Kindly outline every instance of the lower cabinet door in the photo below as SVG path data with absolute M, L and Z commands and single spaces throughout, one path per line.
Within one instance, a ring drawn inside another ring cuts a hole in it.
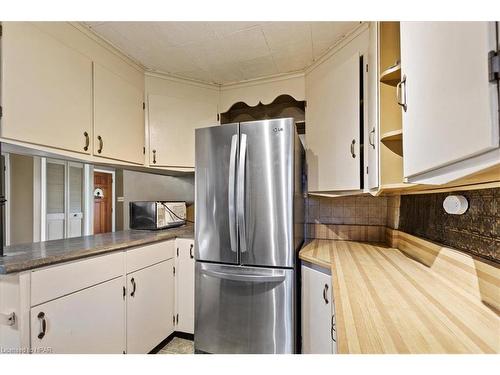
M 178 255 L 176 258 L 176 266 L 177 270 L 176 275 L 176 331 L 192 334 L 194 334 L 194 309 L 195 271 L 194 248 L 194 241 L 187 239 L 177 239 L 177 246 L 179 250 Z
M 149 352 L 172 333 L 174 329 L 174 258 L 162 262 L 137 271 L 127 275 L 127 353 L 134 353 L 141 354 Z
M 123 294 L 123 278 L 118 278 L 51 301 L 31 308 L 31 347 L 34 353 L 72 353 L 77 354 L 100 353 L 123 353 L 125 346 L 125 314 Z
M 330 354 L 336 352 L 334 345 L 334 321 L 332 304 L 333 305 L 331 285 L 331 275 L 316 270 L 306 266 L 302 265 L 301 270 L 302 283 L 301 287 L 302 315 L 302 353 L 307 354 Z

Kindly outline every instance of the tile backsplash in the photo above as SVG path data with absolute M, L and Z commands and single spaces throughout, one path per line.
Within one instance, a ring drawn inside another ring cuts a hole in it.
M 338 239 L 364 241 L 382 241 L 384 238 L 384 231 L 387 220 L 387 205 L 388 199 L 385 197 L 375 197 L 367 195 L 365 196 L 353 196 L 332 198 L 309 196 L 307 200 L 306 211 L 306 238 L 333 239 Z
M 422 194 L 401 196 L 399 225 L 399 229 L 405 232 L 437 242 L 471 254 L 483 257 L 500 263 L 500 188 L 476 190 L 448 193 Z M 462 215 L 450 215 L 445 212 L 442 205 L 445 198 L 451 194 L 458 194 L 466 197 L 469 204 L 468 210 Z

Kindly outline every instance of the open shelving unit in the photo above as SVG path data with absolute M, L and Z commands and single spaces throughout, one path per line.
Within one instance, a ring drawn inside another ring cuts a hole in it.
M 379 27 L 379 64 L 380 116 L 380 140 L 380 182 L 379 193 L 389 193 L 392 191 L 398 191 L 415 185 L 407 184 L 403 182 L 403 145 L 402 118 L 401 107 L 398 105 L 396 95 L 396 86 L 400 82 L 401 78 L 399 22 L 380 22 Z

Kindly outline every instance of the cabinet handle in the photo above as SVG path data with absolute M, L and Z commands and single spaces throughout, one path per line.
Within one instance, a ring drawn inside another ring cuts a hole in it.
M 323 297 L 326 305 L 327 304 L 329 303 L 328 297 L 327 299 L 327 295 L 328 289 L 329 289 L 327 284 L 325 284 L 324 286 L 323 293 Z
M 37 316 L 40 322 L 40 331 L 38 335 L 38 338 L 41 339 L 45 336 L 47 327 L 45 316 L 45 314 L 44 312 L 40 312 Z
M 370 132 L 369 137 L 369 142 L 371 146 L 372 146 L 374 150 L 375 148 L 374 136 L 375 134 L 375 128 L 374 126 Z M 372 140 L 372 138 L 373 139 L 373 143 Z M 373 135 L 373 138 L 372 137 Z
M 88 132 L 85 131 L 83 134 L 85 138 L 85 145 L 83 149 L 85 150 L 83 151 L 88 151 L 90 140 Z
M 103 148 L 103 140 L 101 136 L 98 136 L 97 138 L 99 142 L 99 147 L 97 151 L 99 152 L 97 153 L 101 153 Z
M 193 259 L 194 257 L 193 250 L 193 246 L 195 245 L 191 244 L 190 247 L 190 258 Z
M 130 297 L 134 297 L 136 290 L 136 283 L 134 277 L 133 279 L 132 277 L 131 282 L 133 288 L 130 295 L 132 296 Z
M 402 107 L 405 112 L 407 111 L 406 94 L 406 75 L 403 75 L 402 80 L 397 84 L 396 89 L 396 93 L 398 105 Z M 401 94 L 403 93 L 404 95 Z
M 332 315 L 331 320 L 331 337 L 334 342 L 336 342 L 336 337 L 335 339 L 336 334 L 335 323 L 335 319 L 334 315 Z
M 152 151 L 153 155 L 153 164 L 156 164 L 156 150 L 154 150 Z
M 355 149 L 355 143 L 356 143 L 355 139 L 353 139 L 350 145 L 350 152 L 352 157 L 355 158 L 356 156 L 355 151 L 354 147 Z

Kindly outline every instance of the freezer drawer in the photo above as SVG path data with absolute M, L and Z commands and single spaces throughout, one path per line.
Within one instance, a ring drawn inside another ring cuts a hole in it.
M 196 262 L 196 275 L 195 350 L 210 353 L 253 353 L 257 354 L 278 353 L 295 353 L 295 305 L 294 290 L 295 277 L 293 269 L 277 269 L 223 265 Z

